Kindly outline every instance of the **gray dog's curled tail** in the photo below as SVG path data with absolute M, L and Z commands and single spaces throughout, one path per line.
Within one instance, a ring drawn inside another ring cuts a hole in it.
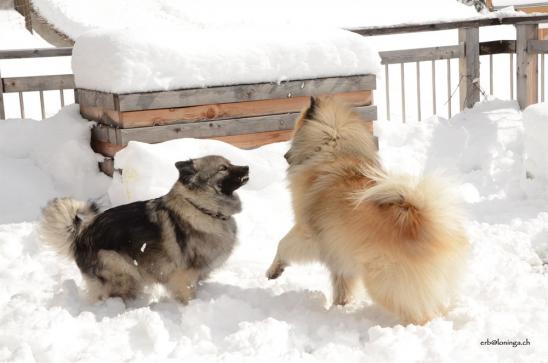
M 98 212 L 98 207 L 95 203 L 78 201 L 70 198 L 56 198 L 48 202 L 42 212 L 42 216 L 38 230 L 41 239 L 50 247 L 60 255 L 74 259 L 75 239 L 83 223 L 95 216 Z

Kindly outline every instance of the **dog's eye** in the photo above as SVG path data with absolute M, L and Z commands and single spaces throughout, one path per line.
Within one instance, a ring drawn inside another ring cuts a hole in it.
M 225 165 L 221 165 L 220 167 L 219 165 L 218 171 L 223 171 L 227 170 L 227 166 Z

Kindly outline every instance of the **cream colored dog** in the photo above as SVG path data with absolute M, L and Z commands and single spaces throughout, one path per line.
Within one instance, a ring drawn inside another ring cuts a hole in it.
M 459 271 L 464 264 L 468 243 L 451 187 L 439 176 L 427 176 L 420 180 L 408 176 L 387 174 L 378 163 L 375 143 L 363 120 L 348 107 L 328 98 L 312 99 L 310 107 L 303 112 L 297 122 L 290 150 L 285 156 L 289 164 L 288 173 L 296 224 L 280 242 L 273 262 L 267 273 L 267 278 L 274 279 L 281 275 L 285 267 L 293 263 L 320 261 L 332 271 L 333 303 L 342 305 L 348 302 L 357 283 L 363 281 L 369 294 L 374 301 L 399 316 L 402 322 L 422 324 L 446 312 L 457 283 Z

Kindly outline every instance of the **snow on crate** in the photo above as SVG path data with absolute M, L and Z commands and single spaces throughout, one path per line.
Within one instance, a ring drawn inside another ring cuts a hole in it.
M 380 63 L 379 55 L 369 47 L 366 38 L 344 30 L 312 27 L 285 27 L 278 29 L 259 28 L 224 30 L 203 30 L 194 31 L 177 27 L 151 27 L 141 29 L 101 30 L 88 32 L 77 39 L 73 52 L 72 65 L 77 87 L 107 92 L 122 93 L 145 91 L 159 91 L 227 85 L 268 82 L 325 77 L 376 73 Z

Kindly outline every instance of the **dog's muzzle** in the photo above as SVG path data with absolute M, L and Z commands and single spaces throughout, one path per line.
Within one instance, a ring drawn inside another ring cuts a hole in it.
M 229 169 L 229 175 L 222 181 L 221 185 L 221 189 L 224 194 L 231 195 L 234 191 L 242 186 L 248 182 L 249 178 L 249 166 L 230 166 Z

